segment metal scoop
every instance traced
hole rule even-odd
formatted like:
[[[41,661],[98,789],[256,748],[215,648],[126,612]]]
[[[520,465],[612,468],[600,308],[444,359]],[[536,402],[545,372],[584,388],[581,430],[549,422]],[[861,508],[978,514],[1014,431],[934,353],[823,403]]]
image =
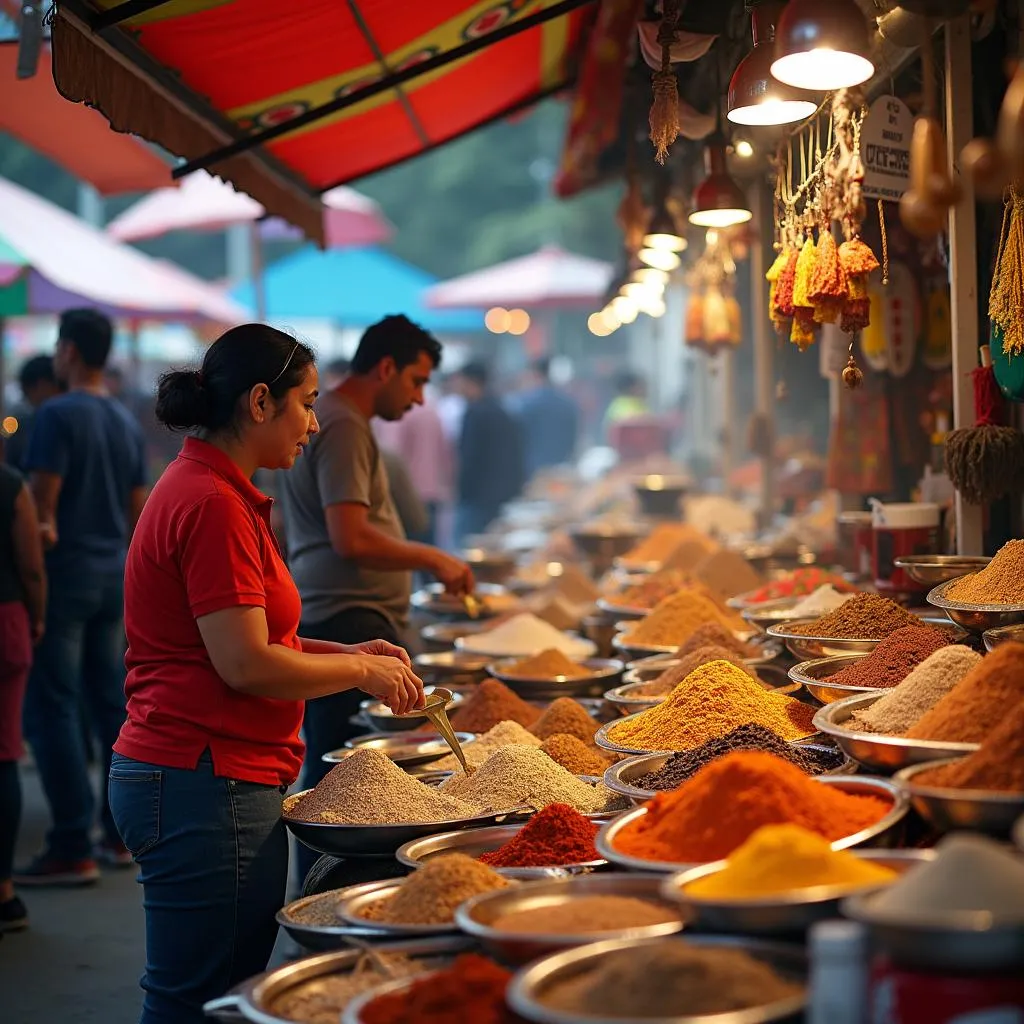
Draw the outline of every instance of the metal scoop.
[[[428,718],[450,747],[462,766],[464,772],[468,773],[468,766],[461,746],[447,717],[446,708],[454,696],[451,690],[440,687],[434,687],[433,691],[425,697],[425,706],[395,717],[407,718],[424,716]]]

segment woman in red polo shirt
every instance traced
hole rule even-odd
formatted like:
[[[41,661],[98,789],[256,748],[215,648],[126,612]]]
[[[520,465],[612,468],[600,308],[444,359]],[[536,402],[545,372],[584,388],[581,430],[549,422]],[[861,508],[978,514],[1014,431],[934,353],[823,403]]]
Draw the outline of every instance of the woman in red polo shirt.
[[[195,432],[153,489],[132,539],[125,574],[125,626],[128,638],[127,718],[115,747],[109,782],[110,803],[121,837],[139,864],[146,916],[147,947],[142,1024],[202,1022],[202,1004],[265,967],[276,938],[275,913],[284,902],[288,859],[287,837],[280,819],[282,796],[298,774],[304,752],[299,733],[305,700],[357,687],[385,701],[399,714],[422,700],[422,685],[403,650],[380,640],[354,647],[297,637],[301,603],[270,528],[271,501],[250,482],[257,469],[289,469],[318,428],[313,406],[319,384],[313,354],[305,345],[270,327],[252,324],[231,329],[209,348],[199,372],[172,371],[160,381],[156,415],[167,427]]]

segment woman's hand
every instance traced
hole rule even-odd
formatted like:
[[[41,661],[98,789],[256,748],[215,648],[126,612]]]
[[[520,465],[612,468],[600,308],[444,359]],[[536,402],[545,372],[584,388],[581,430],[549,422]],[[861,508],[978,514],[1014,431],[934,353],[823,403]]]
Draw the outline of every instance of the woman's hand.
[[[411,661],[406,650],[383,639],[378,639],[348,646],[349,653],[363,655],[378,656],[396,658],[400,660],[407,666],[411,667]]]
[[[405,714],[424,705],[423,683],[408,665],[397,657],[374,655],[367,655],[362,660],[364,679],[360,685],[360,689],[384,702],[395,715]]]

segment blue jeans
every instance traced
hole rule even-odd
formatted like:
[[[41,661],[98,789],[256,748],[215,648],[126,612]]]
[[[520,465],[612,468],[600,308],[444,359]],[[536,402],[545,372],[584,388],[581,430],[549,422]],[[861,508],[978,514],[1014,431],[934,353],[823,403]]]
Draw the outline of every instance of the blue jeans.
[[[110,761],[111,750],[125,718],[124,678],[123,575],[117,574],[73,580],[57,576],[51,577],[45,636],[36,650],[25,699],[23,731],[32,749],[54,824],[47,835],[47,851],[58,859],[75,860],[93,856],[90,832],[96,818],[96,797],[90,784],[80,711],[84,702],[99,747],[104,778]],[[116,841],[117,833],[105,799],[101,796],[103,826],[108,839]]]
[[[276,911],[284,904],[288,867],[288,842],[280,811],[285,787],[268,786],[214,776],[211,756],[207,751],[193,770],[143,763],[114,754],[110,770],[109,800],[121,837],[139,864],[146,919],[146,966],[142,981],[144,997],[140,1024],[202,1024],[202,1005],[245,979],[265,970],[277,937]]]

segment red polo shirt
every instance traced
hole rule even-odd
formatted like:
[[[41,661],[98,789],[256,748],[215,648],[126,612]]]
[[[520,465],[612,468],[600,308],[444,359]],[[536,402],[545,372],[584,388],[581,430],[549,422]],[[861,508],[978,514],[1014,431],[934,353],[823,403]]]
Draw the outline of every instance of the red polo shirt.
[[[270,527],[271,499],[260,493],[230,458],[209,443],[190,438],[154,487],[132,538],[125,571],[125,626],[128,639],[127,718],[113,750],[133,759],[169,767],[194,768],[203,751],[210,748],[216,775],[270,785],[288,785],[296,779],[305,749],[299,737],[303,702],[248,696],[229,687],[215,671],[196,623],[197,618],[231,607],[252,606],[265,608],[270,643],[301,649],[296,635],[302,605]]]

